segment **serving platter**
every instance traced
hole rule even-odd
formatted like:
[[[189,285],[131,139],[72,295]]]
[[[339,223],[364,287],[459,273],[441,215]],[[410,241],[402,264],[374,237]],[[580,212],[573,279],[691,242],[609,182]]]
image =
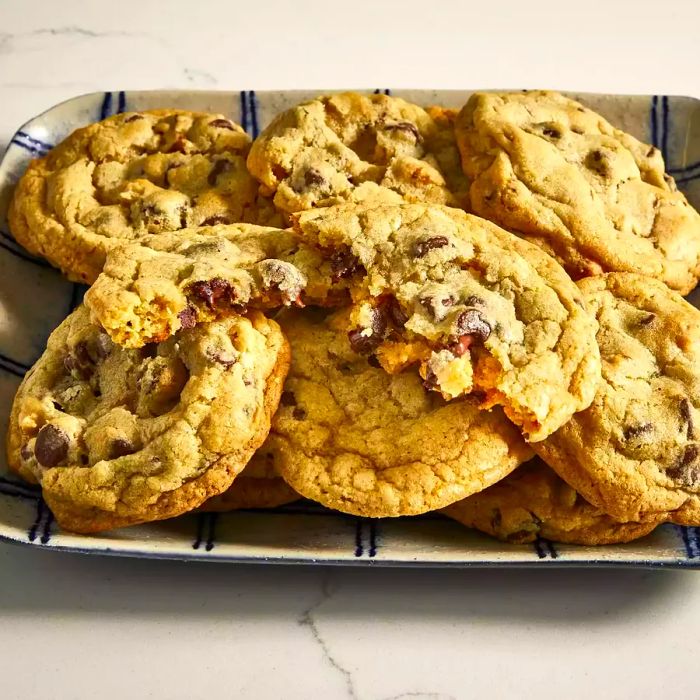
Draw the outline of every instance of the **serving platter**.
[[[465,528],[437,514],[408,518],[372,520],[338,514],[306,500],[269,510],[246,510],[221,514],[197,514],[90,536],[75,535],[58,529],[38,490],[8,472],[3,453],[0,459],[0,539],[48,549],[142,557],[233,562],[250,562],[459,567],[480,566],[623,566],[700,568],[700,528],[664,525],[645,538],[626,545],[587,547],[554,544],[542,539],[531,545],[507,545]],[[32,158],[39,157],[75,129],[118,112],[170,107],[223,113],[242,125],[254,138],[276,113],[314,95],[317,91],[244,91],[123,91],[92,93],[63,102],[26,123],[13,135],[0,165],[0,420],[5,427],[13,396],[22,376],[42,353],[48,335],[80,301],[85,288],[67,281],[45,262],[32,257],[13,240],[5,218],[12,188]],[[614,124],[661,149],[669,171],[694,206],[700,207],[700,101],[690,97],[663,96],[632,96],[567,93],[604,115]],[[460,108],[472,90],[403,90],[377,89],[368,91],[399,96],[423,106],[435,104]],[[689,297],[697,307],[700,292]]]

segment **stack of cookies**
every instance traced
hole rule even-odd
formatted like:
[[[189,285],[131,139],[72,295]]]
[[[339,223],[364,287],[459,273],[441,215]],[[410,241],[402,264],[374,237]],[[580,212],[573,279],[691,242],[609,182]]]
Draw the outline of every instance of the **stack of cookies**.
[[[372,518],[404,516],[436,511],[511,543],[544,538],[572,544],[629,542],[665,522],[700,526],[700,312],[683,299],[700,278],[700,218],[666,173],[660,152],[617,129],[593,111],[555,92],[475,93],[461,110],[420,107],[386,95],[337,94],[312,100],[279,114],[252,144],[240,127],[221,115],[168,110],[121,114],[79,130],[29,168],[16,187],[9,218],[15,239],[75,280],[91,284],[82,304],[51,334],[45,352],[18,388],[10,420],[7,455],[11,469],[40,487],[61,527],[86,533],[177,516],[188,511],[277,506],[304,496],[334,510]]]

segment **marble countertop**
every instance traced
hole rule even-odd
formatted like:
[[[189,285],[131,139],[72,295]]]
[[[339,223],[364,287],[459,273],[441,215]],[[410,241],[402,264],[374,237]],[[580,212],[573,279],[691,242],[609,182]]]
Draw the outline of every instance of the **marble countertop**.
[[[0,697],[6,700],[161,698],[355,698],[360,700],[478,698],[636,698],[696,695],[696,649],[700,639],[700,575],[693,572],[600,570],[390,570],[369,566],[349,569],[225,565],[87,557],[0,544]],[[694,0],[647,4],[639,0],[575,3],[502,0],[496,3],[388,1],[231,3],[130,0],[108,3],[0,0],[0,152],[19,124],[60,100],[92,90],[155,88],[223,89],[322,88],[385,85],[396,87],[551,87],[578,90],[700,95],[698,26],[700,5]]]

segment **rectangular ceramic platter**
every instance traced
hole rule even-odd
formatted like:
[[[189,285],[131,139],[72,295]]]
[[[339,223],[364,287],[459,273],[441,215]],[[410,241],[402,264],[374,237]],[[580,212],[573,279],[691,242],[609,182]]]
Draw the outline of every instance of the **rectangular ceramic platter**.
[[[648,537],[626,545],[591,547],[567,546],[540,541],[532,545],[504,545],[436,515],[374,521],[337,514],[305,501],[272,510],[186,516],[170,521],[143,525],[89,537],[61,532],[36,490],[8,473],[3,450],[0,466],[0,538],[50,549],[146,557],[241,562],[309,563],[411,566],[643,566],[700,567],[700,529],[663,525]],[[277,112],[316,95],[316,91],[270,92],[223,92],[147,91],[88,94],[62,103],[25,124],[11,139],[0,168],[0,421],[6,426],[11,400],[23,374],[42,353],[48,335],[81,298],[83,289],[64,280],[56,270],[26,254],[12,239],[6,223],[7,204],[13,186],[31,158],[38,157],[77,128],[122,111],[171,107],[223,113],[242,125],[254,138]],[[575,96],[620,127],[662,150],[667,166],[694,205],[700,205],[700,101],[686,97],[648,96],[619,96],[590,94]],[[374,91],[397,95],[424,106],[435,104],[458,107],[465,103],[471,91],[387,90]]]

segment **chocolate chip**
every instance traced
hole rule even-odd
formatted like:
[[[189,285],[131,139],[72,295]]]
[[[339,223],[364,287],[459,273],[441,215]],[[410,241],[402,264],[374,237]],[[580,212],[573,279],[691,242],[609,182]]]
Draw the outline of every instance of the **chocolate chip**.
[[[200,226],[212,226],[224,224],[228,224],[232,223],[228,217],[221,215],[215,215],[208,218],[201,222]]]
[[[394,325],[399,328],[403,328],[409,317],[403,310],[400,304],[396,298],[392,296],[389,296],[384,299],[383,305],[389,317]]]
[[[654,146],[651,146],[647,152],[646,155],[648,157],[654,156],[658,149]]]
[[[116,438],[112,443],[110,450],[110,459],[114,459],[134,453],[136,451],[136,447],[129,440],[121,438]]]
[[[486,304],[485,300],[475,295],[471,295],[464,300],[464,304],[467,306],[480,308],[485,306]]]
[[[177,316],[179,320],[181,325],[181,329],[188,329],[192,328],[196,325],[197,317],[197,312],[195,307],[189,304],[186,308],[179,312]]]
[[[209,185],[214,186],[217,184],[217,179],[221,174],[230,172],[233,168],[233,164],[228,159],[220,159],[215,161],[211,169],[207,178]]]
[[[499,530],[502,523],[502,514],[499,509],[495,509],[492,514],[491,521],[491,526],[495,531]]]
[[[65,431],[49,423],[42,427],[37,436],[35,443],[35,453],[37,461],[43,466],[48,467],[55,467],[67,457],[70,442],[69,437]]]
[[[235,131],[233,124],[229,120],[221,118],[210,121],[209,126],[216,128],[220,128]]]
[[[633,426],[628,426],[624,428],[623,433],[625,440],[630,440],[638,437],[644,435],[653,431],[653,427],[652,423],[643,423]]]
[[[438,388],[438,381],[437,376],[429,365],[426,369],[426,376],[422,383],[423,387],[427,390],[431,391]]]
[[[238,360],[235,356],[219,351],[211,350],[207,352],[207,357],[214,362],[221,365],[226,369],[230,369],[234,365],[236,364]]]
[[[418,144],[422,141],[422,137],[416,125],[410,122],[404,121],[393,123],[383,125],[386,130],[392,130],[410,133],[415,139]]]
[[[306,417],[307,413],[306,412],[303,408],[299,407],[295,407],[293,410],[292,414],[295,420],[302,420]]]
[[[321,173],[317,169],[313,168],[309,168],[304,174],[304,180],[305,184],[309,187],[316,186],[321,186],[325,185],[327,181]]]
[[[460,337],[469,334],[477,337],[481,342],[485,342],[490,336],[492,329],[490,325],[479,310],[471,308],[461,313],[458,317],[456,323],[456,335]]]
[[[22,459],[26,461],[28,460],[32,457],[33,453],[33,452],[29,446],[30,445],[23,445],[20,450],[20,455]]]
[[[683,452],[677,460],[673,467],[667,470],[667,475],[674,480],[679,480],[689,485],[693,485],[697,482],[700,475],[697,465],[697,460],[700,453],[700,448],[695,444],[691,444],[686,446]]]
[[[415,257],[420,258],[424,257],[431,250],[440,248],[448,245],[449,242],[447,238],[443,236],[435,236],[422,241],[420,241],[415,244],[414,253]]]
[[[602,176],[606,176],[608,173],[608,167],[603,153],[598,150],[593,150],[586,156],[585,163],[586,167]]]
[[[271,168],[273,174],[276,179],[280,181],[284,180],[289,177],[289,172],[281,166],[277,164],[273,164]]]
[[[368,354],[372,352],[381,344],[384,339],[388,324],[388,313],[385,307],[380,306],[372,309],[371,314],[371,321],[369,327],[365,329],[360,328],[352,330],[348,333],[348,337],[352,350],[359,354]],[[370,330],[371,334],[368,335],[362,331]]]
[[[72,376],[86,381],[90,379],[94,372],[94,365],[85,341],[79,341],[75,346],[70,354],[64,358],[64,367]]]
[[[548,137],[555,139],[559,139],[561,136],[561,132],[557,129],[553,127],[545,127],[543,130],[543,134]]]
[[[60,403],[56,401],[52,401],[52,404],[55,410],[63,412],[63,407]]]
[[[358,258],[349,251],[338,251],[330,256],[332,280],[335,283],[342,279],[349,277],[356,272],[363,269]]]
[[[644,326],[648,325],[654,321],[656,317],[655,314],[651,313],[646,316],[639,321],[639,324]]]
[[[144,119],[143,115],[137,114],[132,114],[124,119],[124,123],[130,123],[139,120]]]
[[[283,391],[280,399],[280,403],[285,406],[296,406],[297,403],[296,398],[293,392],[287,390]]]
[[[688,439],[694,439],[694,423],[692,413],[692,406],[690,402],[687,398],[683,398],[680,403],[679,407],[680,413],[683,423],[687,426],[686,435]]]
[[[368,364],[373,367],[376,368],[381,368],[381,365],[379,361],[376,356],[377,355],[371,354],[367,359]]]
[[[211,280],[194,282],[190,287],[190,293],[197,299],[204,302],[210,309],[214,309],[215,305],[221,298],[225,298],[230,302],[235,301],[235,294],[227,281],[221,278],[214,278]]]

